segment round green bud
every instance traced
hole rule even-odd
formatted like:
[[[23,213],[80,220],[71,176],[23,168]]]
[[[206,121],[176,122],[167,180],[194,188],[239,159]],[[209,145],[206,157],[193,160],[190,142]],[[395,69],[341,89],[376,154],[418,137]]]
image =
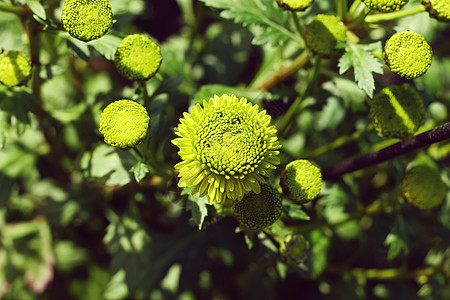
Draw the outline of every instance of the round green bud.
[[[431,209],[440,205],[443,201],[446,195],[446,186],[442,179],[439,171],[432,167],[424,165],[418,165],[409,169],[404,176],[402,183],[402,191],[403,195],[412,206],[421,210]]]
[[[294,160],[288,164],[281,174],[280,179],[280,184],[284,194],[288,196],[290,199],[300,203],[305,203],[311,201],[319,195],[322,187],[322,175],[320,169],[308,160]]]
[[[150,125],[150,120],[146,108],[133,100],[119,100],[109,104],[104,110],[101,116],[100,126],[99,130],[103,134],[105,142],[110,145],[123,149],[127,149],[138,145],[144,138]]]
[[[423,102],[419,94],[407,84],[397,86],[391,86],[385,88],[375,95],[371,102],[369,117],[371,118],[375,128],[380,134],[388,138],[397,138],[402,139],[414,134],[425,121],[426,114]]]
[[[399,10],[409,2],[409,0],[363,0],[364,4],[371,9],[374,10],[381,12],[390,12],[397,11]]]
[[[153,40],[146,36],[139,34],[132,34],[124,38],[116,51],[114,59],[115,65],[117,69],[125,78],[136,81],[148,80],[157,73],[162,61],[162,57],[160,48]]]
[[[279,192],[268,184],[264,183],[261,185],[261,189],[260,193],[255,193],[251,191],[245,195],[241,200],[238,200],[233,203],[233,209],[235,218],[242,224],[252,230],[261,230],[270,226],[280,218],[282,211],[282,202]]]
[[[309,48],[316,54],[322,57],[329,57],[340,52],[340,48],[339,45],[347,42],[346,27],[334,16],[330,15],[318,14],[306,28],[306,42]]]
[[[421,76],[426,73],[431,65],[432,57],[432,51],[430,46],[421,35],[408,30],[396,33],[386,41],[384,55],[386,64],[392,72],[406,79],[413,79]]]
[[[303,235],[287,235],[284,239],[283,243],[280,247],[280,252],[281,258],[286,264],[295,266],[296,265],[303,263],[306,259],[310,250],[310,246],[309,242],[305,239]]]
[[[314,2],[314,0],[276,0],[279,6],[286,10],[295,11],[303,11],[310,7]]]
[[[27,55],[20,51],[8,51],[0,54],[0,82],[8,87],[17,86],[25,84],[31,75],[31,59]]]
[[[426,9],[430,14],[430,16],[440,21],[445,22],[450,22],[450,1],[448,0],[422,0],[422,4],[426,7]]]
[[[182,161],[174,166],[179,170],[180,180],[177,184],[181,187],[193,187],[192,193],[197,193],[201,196],[207,196],[210,203],[223,203],[226,198],[237,200],[241,199],[247,192],[252,191],[256,193],[260,193],[260,183],[264,183],[269,175],[268,169],[275,169],[280,162],[278,157],[280,145],[276,134],[276,126],[270,125],[271,117],[263,110],[259,111],[259,106],[248,102],[246,98],[238,98],[234,95],[224,94],[220,97],[216,95],[208,101],[204,100],[203,107],[199,104],[194,106],[191,113],[184,113],[176,132],[179,137],[173,140],[173,144],[180,148],[179,154]]]

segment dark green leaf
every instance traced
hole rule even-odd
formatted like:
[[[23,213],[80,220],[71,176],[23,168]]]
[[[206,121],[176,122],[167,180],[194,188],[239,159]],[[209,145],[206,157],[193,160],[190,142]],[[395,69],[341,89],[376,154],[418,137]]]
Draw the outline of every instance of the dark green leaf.
[[[301,206],[285,202],[284,204],[283,202],[283,209],[286,215],[290,218],[300,220],[310,220],[310,218],[306,212],[302,210]]]
[[[388,234],[384,242],[385,245],[390,247],[389,248],[387,255],[388,260],[392,260],[398,256],[402,253],[406,255],[409,253],[409,243],[410,245],[409,237],[411,230],[409,226],[401,215],[397,215],[392,231]]]

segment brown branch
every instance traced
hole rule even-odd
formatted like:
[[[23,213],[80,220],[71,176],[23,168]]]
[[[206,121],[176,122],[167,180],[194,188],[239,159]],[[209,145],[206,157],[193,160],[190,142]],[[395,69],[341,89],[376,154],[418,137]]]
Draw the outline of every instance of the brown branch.
[[[342,175],[377,164],[407,153],[430,145],[437,142],[445,140],[450,138],[450,122],[449,122],[421,134],[405,139],[400,142],[375,152],[370,153],[362,156],[350,159],[328,169],[323,170],[323,180],[336,180]]]

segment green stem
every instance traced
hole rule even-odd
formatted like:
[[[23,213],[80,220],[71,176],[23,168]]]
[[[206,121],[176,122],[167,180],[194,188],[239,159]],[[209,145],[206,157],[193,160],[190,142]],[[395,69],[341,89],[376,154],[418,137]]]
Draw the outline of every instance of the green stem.
[[[314,84],[320,69],[320,63],[321,61],[319,57],[316,57],[313,68],[311,70],[307,85],[302,95],[297,98],[287,111],[282,117],[278,123],[277,128],[279,133],[279,137],[283,137],[287,132],[289,126],[294,119],[294,117],[300,105],[309,93]]]
[[[25,14],[24,9],[22,8],[9,5],[4,4],[0,4],[0,11],[9,12],[9,13],[13,13],[19,16],[24,16]]]
[[[144,162],[145,163],[159,176],[167,180],[171,178],[172,174],[165,169],[160,167],[156,160],[155,156],[154,156],[152,151],[145,151],[147,150],[143,148],[144,143],[141,144],[134,147],[134,148],[139,154],[142,158]]]
[[[357,131],[353,133],[350,135],[340,137],[332,142],[328,144],[319,147],[309,153],[307,153],[301,156],[307,159],[313,159],[333,150],[335,150],[347,144],[358,140],[369,133],[373,130],[373,127],[374,126],[370,125],[361,131]]]
[[[371,24],[379,23],[383,22],[392,21],[400,18],[417,14],[425,11],[425,6],[421,5],[407,10],[402,10],[394,12],[381,14],[373,14],[369,15],[365,18],[365,22]]]
[[[304,41],[306,42],[305,32],[303,27],[300,22],[300,21],[296,12],[292,11],[291,10],[291,15],[295,26],[298,32]]]
[[[353,268],[349,268],[340,266],[333,265],[329,265],[324,272],[336,274],[348,273],[355,277],[362,277],[368,279],[387,280],[398,279],[402,279],[415,280],[419,278],[424,276],[429,277],[439,272],[437,269],[430,267],[422,268],[411,270],[400,268],[374,269]]]
[[[345,17],[347,13],[347,0],[335,0],[337,13],[338,18],[342,21],[345,20]]]
[[[269,90],[290,76],[297,71],[302,67],[308,62],[309,52],[310,51],[305,50],[297,57],[293,60],[291,64],[281,69],[278,73],[261,84],[258,88],[262,90]]]
[[[359,9],[360,5],[361,7],[362,1],[360,0],[355,0],[352,4],[349,10],[347,15],[351,18],[353,18]]]

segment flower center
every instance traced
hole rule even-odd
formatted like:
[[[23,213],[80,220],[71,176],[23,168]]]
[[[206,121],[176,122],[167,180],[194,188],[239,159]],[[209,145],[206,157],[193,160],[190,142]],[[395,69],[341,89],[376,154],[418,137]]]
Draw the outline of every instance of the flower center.
[[[256,120],[247,114],[234,108],[215,108],[205,113],[202,119],[200,128],[197,129],[194,145],[204,168],[208,168],[213,173],[224,175],[228,180],[231,176],[235,178],[241,178],[247,174],[252,172],[257,168],[259,163],[263,160],[267,147],[264,138],[265,134]]]

